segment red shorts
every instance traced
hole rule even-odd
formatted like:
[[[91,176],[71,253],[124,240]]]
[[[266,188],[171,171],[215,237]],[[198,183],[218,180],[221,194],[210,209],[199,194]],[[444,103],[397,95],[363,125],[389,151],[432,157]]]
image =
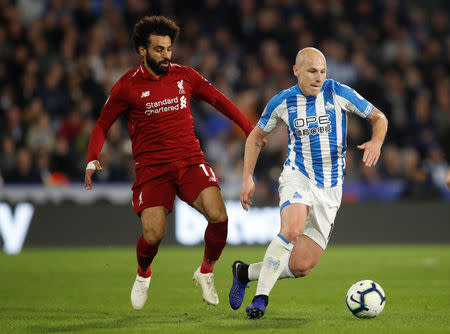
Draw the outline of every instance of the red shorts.
[[[140,215],[143,210],[150,207],[163,206],[167,208],[169,212],[172,212],[176,194],[182,200],[192,206],[201,191],[208,187],[215,186],[220,188],[219,183],[210,165],[206,162],[200,164],[186,165],[185,161],[177,161],[171,163],[154,166],[145,166],[136,170],[136,181],[133,187],[133,196],[132,205],[137,215]]]

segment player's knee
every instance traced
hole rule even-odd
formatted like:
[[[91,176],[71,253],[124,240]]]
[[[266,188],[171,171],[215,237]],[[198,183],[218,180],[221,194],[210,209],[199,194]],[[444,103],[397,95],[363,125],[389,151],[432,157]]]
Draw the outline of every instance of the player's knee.
[[[307,276],[311,270],[312,269],[302,268],[298,268],[292,269],[291,267],[291,270],[293,274],[296,278],[303,277]]]
[[[304,277],[308,275],[311,270],[309,269],[298,269],[300,270],[295,270],[293,273],[296,278]]]
[[[288,229],[282,233],[283,237],[292,242],[296,242],[296,240],[300,237],[301,233],[299,229],[291,228]]]
[[[153,230],[149,229],[150,230],[145,230],[144,229],[143,234],[145,241],[151,245],[158,244],[163,240],[164,236],[164,231]]]
[[[300,277],[304,277],[308,275],[311,271],[313,268],[313,266],[306,263],[300,263],[296,264],[290,265],[290,269],[292,273],[296,278]]]
[[[206,211],[205,218],[209,221],[207,222],[216,223],[220,223],[225,221],[228,219],[226,211],[224,208],[218,208],[214,209],[211,209]]]

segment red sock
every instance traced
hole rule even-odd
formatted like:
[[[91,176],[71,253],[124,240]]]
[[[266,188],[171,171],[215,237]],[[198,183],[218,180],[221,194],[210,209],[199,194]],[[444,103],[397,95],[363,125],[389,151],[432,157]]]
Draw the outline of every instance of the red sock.
[[[201,267],[200,272],[203,273],[210,273],[213,271],[215,263],[219,258],[226,243],[227,233],[227,226],[228,220],[220,223],[213,223],[209,222],[204,234],[205,246],[204,256]]]
[[[138,275],[143,277],[147,277],[151,276],[152,271],[151,270],[151,264],[158,251],[159,243],[152,245],[145,240],[143,236],[141,236],[137,244],[136,250],[137,254],[138,270]]]

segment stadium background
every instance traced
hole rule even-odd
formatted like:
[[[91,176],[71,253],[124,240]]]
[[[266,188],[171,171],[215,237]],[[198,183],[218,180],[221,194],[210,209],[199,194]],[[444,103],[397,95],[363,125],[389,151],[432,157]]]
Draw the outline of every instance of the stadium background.
[[[174,50],[174,61],[193,67],[230,98],[249,119],[255,124],[265,104],[276,93],[295,84],[291,68],[297,51],[304,46],[314,46],[322,50],[327,58],[329,77],[353,87],[388,116],[390,127],[380,161],[376,168],[365,168],[361,163],[361,154],[355,147],[370,137],[370,130],[365,120],[350,117],[348,129],[348,151],[343,203],[332,242],[449,242],[449,192],[444,182],[450,156],[450,115],[449,76],[450,52],[449,1],[356,0],[298,1],[290,0],[196,1],[82,0],[76,1],[0,0],[0,200],[8,217],[13,218],[19,203],[31,202],[35,211],[24,246],[122,244],[133,245],[139,233],[139,223],[130,206],[130,188],[134,175],[131,147],[124,117],[112,126],[100,157],[104,171],[96,174],[93,192],[87,193],[82,186],[89,137],[96,119],[113,85],[122,74],[140,62],[130,39],[132,26],[143,15],[162,14],[174,18],[182,28]],[[244,141],[241,131],[207,104],[193,100],[191,106],[194,114],[196,131],[208,159],[220,180],[225,199],[232,201],[239,197]],[[277,179],[286,153],[284,129],[280,128],[271,135],[257,166],[255,203],[260,207],[277,205]],[[174,212],[170,219],[166,242],[175,242]]]

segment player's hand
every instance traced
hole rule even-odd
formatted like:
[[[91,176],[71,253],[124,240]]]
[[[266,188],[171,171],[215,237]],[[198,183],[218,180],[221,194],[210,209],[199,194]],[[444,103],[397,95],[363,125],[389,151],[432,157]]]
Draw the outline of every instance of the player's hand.
[[[86,168],[85,177],[85,188],[88,190],[92,190],[92,176],[96,170],[97,170],[101,171],[102,169],[100,162],[96,160],[92,160],[94,161],[89,162]]]
[[[255,185],[252,177],[250,176],[244,180],[242,185],[240,198],[241,204],[244,210],[248,211],[248,205],[253,205],[252,200],[251,200],[253,196],[255,189]]]
[[[377,162],[380,156],[381,148],[382,144],[383,143],[372,140],[369,141],[357,146],[358,149],[360,149],[364,150],[364,152],[362,161],[364,162],[365,166],[370,167],[374,166]]]
[[[445,181],[447,185],[448,188],[450,188],[450,168],[447,173]]]

